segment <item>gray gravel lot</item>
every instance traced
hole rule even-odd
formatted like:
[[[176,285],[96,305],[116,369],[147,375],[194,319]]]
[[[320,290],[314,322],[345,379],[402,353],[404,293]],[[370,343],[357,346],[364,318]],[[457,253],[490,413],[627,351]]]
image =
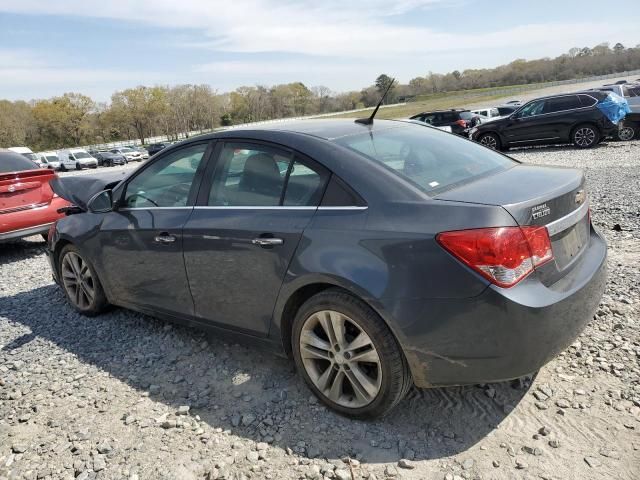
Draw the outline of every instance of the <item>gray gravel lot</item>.
[[[285,359],[117,308],[95,319],[80,317],[68,306],[59,288],[52,283],[43,243],[36,237],[0,246],[0,479],[308,479],[519,479],[640,479],[640,320],[638,315],[640,270],[640,142],[604,144],[595,150],[579,151],[569,147],[516,150],[511,155],[526,162],[586,168],[594,223],[605,235],[610,246],[608,290],[595,317],[579,340],[531,379],[489,385],[414,391],[389,417],[373,422],[351,421],[321,407]]]

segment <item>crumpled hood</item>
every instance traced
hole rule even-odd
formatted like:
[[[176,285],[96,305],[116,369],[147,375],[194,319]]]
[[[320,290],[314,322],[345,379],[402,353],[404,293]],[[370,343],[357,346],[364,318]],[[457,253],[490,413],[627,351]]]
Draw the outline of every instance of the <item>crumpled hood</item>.
[[[127,176],[127,172],[121,171],[117,172],[108,172],[89,175],[68,176],[55,178],[49,182],[52,189],[56,194],[72,203],[74,205],[85,211],[87,210],[87,204],[92,197],[97,193],[103,190],[115,187],[119,183]]]

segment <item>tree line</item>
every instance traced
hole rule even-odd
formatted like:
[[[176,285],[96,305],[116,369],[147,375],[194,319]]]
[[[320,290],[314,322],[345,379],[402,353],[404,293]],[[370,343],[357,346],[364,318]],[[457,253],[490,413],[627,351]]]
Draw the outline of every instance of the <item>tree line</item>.
[[[138,138],[143,144],[152,136],[165,135],[174,139],[182,132],[205,131],[218,127],[263,120],[343,111],[375,105],[392,80],[387,74],[381,74],[373,84],[359,91],[336,93],[326,86],[308,87],[300,82],[270,86],[242,86],[229,93],[219,93],[209,85],[141,86],[114,92],[109,103],[97,102],[82,93],[69,93],[48,99],[25,101],[0,100],[0,147],[27,145],[36,151]],[[640,45],[626,49],[620,42],[612,47],[605,43],[590,48],[573,48],[559,57],[530,60],[517,59],[509,64],[487,69],[469,69],[441,74],[431,72],[391,88],[385,103],[391,103],[421,95],[429,95],[452,91],[564,80],[640,69]]]

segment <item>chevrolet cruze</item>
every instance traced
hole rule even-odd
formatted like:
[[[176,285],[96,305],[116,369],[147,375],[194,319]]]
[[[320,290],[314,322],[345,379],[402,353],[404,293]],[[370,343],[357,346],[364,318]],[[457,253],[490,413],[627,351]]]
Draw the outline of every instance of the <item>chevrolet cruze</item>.
[[[237,129],[201,136],[167,148],[125,178],[70,177],[53,181],[55,191],[75,204],[51,230],[49,248],[53,273],[75,310],[95,316],[111,304],[261,342],[292,357],[302,377],[320,400],[337,411],[355,417],[377,417],[395,407],[411,386],[428,387],[502,381],[533,373],[571,343],[592,317],[605,287],[606,244],[591,223],[585,178],[581,170],[525,165],[468,140],[432,128],[399,121],[357,123],[350,120],[309,120],[248,129]]]

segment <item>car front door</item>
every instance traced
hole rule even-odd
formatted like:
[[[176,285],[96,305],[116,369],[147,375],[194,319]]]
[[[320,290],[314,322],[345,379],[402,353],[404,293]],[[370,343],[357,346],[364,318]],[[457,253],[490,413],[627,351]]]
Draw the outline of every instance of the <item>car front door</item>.
[[[519,110],[509,117],[507,123],[503,129],[503,136],[510,145],[515,146],[535,143],[550,136],[546,129],[544,118],[542,115],[545,105],[545,100],[535,100],[525,105]]]
[[[208,142],[187,145],[157,158],[142,169],[113,193],[118,200],[116,210],[108,213],[101,224],[99,235],[103,271],[115,303],[142,307],[173,314],[193,315],[193,302],[190,294],[184,265],[182,228],[191,214],[208,154],[212,148]]]
[[[218,145],[214,154],[216,160],[207,170],[196,208],[184,227],[184,259],[195,306],[195,316],[201,321],[261,336],[268,333],[275,302],[285,274],[305,228],[311,220],[319,204],[328,175],[323,167],[292,152],[266,144],[241,141],[226,141]]]

